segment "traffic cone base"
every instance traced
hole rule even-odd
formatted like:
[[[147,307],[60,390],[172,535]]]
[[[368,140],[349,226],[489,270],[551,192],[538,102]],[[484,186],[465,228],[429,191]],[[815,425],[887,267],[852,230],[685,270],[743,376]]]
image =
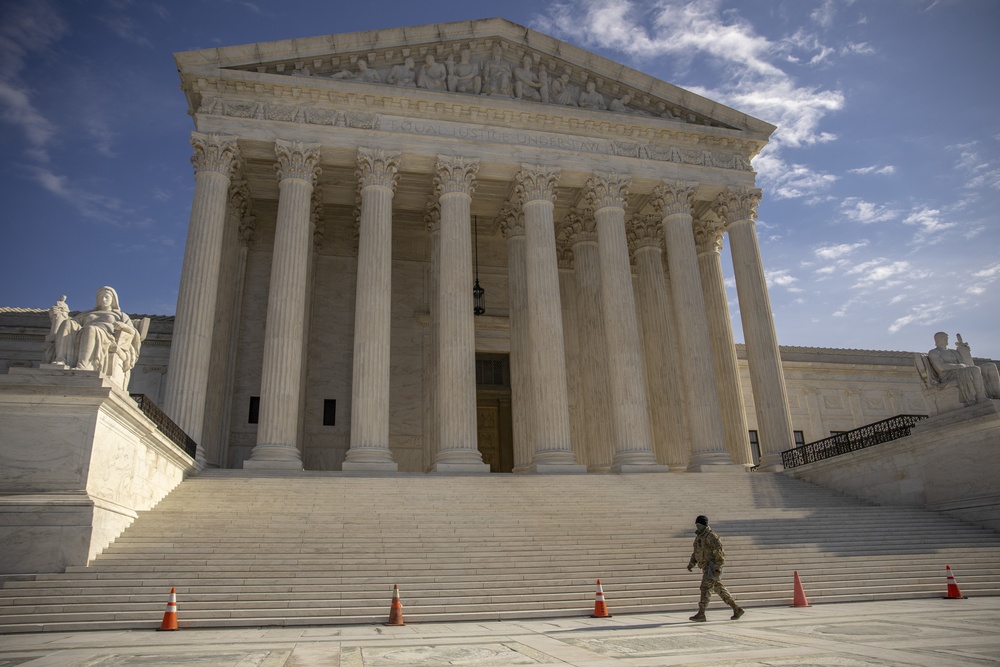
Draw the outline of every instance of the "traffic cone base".
[[[597,582],[595,606],[594,613],[590,616],[593,618],[611,618],[611,613],[609,615],[600,578]]]
[[[962,595],[951,570],[950,565],[946,565],[947,579],[947,594],[943,597],[946,599],[967,599],[967,596]]]
[[[794,571],[794,594],[792,607],[811,607],[805,594],[797,571]]]
[[[404,626],[401,601],[399,596],[398,585],[394,585],[393,593],[388,623],[385,625],[392,626]]]
[[[172,587],[166,610],[163,617],[159,631],[178,630],[177,616],[176,590]]]

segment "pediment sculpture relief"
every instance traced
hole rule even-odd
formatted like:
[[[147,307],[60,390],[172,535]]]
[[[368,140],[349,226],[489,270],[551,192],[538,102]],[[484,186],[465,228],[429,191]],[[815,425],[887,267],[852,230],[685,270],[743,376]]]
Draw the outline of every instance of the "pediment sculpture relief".
[[[43,367],[68,370],[92,370],[109,379],[120,389],[127,391],[131,370],[138,360],[141,345],[148,331],[149,319],[144,318],[134,323],[120,307],[116,290],[104,285],[97,292],[94,310],[82,312],[72,318],[64,295],[48,310],[51,327],[50,332],[46,337],[46,348],[43,360]]]
[[[543,63],[541,55],[526,53],[514,61],[501,44],[494,44],[488,53],[476,54],[469,48],[463,48],[442,58],[439,51],[425,53],[418,65],[408,49],[401,50],[402,58],[395,54],[397,61],[380,67],[373,66],[374,54],[344,58],[337,56],[315,59],[312,67],[301,61],[257,66],[257,72],[294,76],[325,78],[362,83],[423,89],[435,91],[498,97],[617,113],[669,118],[702,125],[718,124],[661,100],[645,99],[646,104],[638,104],[635,91],[614,89],[613,95],[600,88],[601,78],[567,65],[559,66],[551,62]]]
[[[977,365],[972,358],[970,345],[958,333],[955,349],[948,349],[949,335],[944,332],[937,332],[934,337],[936,346],[926,354],[916,354],[915,363],[924,385],[925,400],[938,413],[969,406],[990,400],[1000,400],[1000,374],[995,363],[981,363]]]

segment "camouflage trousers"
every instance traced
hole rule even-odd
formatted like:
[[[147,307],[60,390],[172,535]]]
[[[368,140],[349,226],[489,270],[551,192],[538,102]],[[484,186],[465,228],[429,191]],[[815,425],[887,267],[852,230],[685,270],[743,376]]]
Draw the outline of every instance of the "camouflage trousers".
[[[712,592],[716,593],[725,603],[735,610],[738,606],[735,600],[724,585],[722,584],[721,579],[714,579],[709,576],[703,576],[700,587],[700,592],[699,611],[703,613],[707,608]]]

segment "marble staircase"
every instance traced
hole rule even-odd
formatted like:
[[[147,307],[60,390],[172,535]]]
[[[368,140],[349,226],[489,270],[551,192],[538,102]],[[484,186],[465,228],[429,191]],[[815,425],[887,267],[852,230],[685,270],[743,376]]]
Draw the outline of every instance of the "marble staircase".
[[[1000,534],[930,512],[873,506],[776,473],[731,473],[540,476],[359,475],[222,470],[205,472],[184,482],[154,509],[146,513],[90,565],[25,581],[8,581],[0,592],[0,633],[159,627],[171,587],[176,587],[181,628],[382,623],[387,620],[393,584],[399,584],[406,622],[559,617],[593,613],[596,579],[601,578],[610,613],[673,611],[688,613],[696,608],[699,576],[684,569],[691,552],[694,516],[705,513],[723,538],[728,556],[724,581],[744,607],[791,604],[794,571],[798,571],[810,603],[942,597],[947,589],[945,565],[950,565],[965,596],[1000,595]],[[728,616],[728,608],[715,598],[708,614]]]

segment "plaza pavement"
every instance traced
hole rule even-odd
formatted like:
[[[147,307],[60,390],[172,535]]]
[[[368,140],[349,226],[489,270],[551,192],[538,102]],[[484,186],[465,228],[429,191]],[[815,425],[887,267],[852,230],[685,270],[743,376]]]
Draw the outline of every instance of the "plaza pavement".
[[[369,667],[422,666],[504,667],[518,665],[607,667],[689,665],[729,667],[813,665],[830,667],[1000,665],[1000,596],[960,600],[934,599],[751,608],[740,621],[729,621],[729,609],[716,600],[709,608],[709,623],[689,623],[686,613],[620,615],[600,620],[587,617],[520,621],[410,624],[403,627],[347,626],[220,629],[192,629],[169,632],[146,630],[0,635],[0,667]],[[614,600],[608,599],[609,610],[614,615]]]

